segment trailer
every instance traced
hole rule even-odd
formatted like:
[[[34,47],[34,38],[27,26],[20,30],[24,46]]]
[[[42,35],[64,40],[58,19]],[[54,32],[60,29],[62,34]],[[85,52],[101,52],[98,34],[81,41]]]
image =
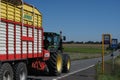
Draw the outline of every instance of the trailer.
[[[47,63],[50,59],[51,52],[50,51],[46,49],[44,49],[44,33],[42,25],[42,15],[40,11],[35,7],[29,4],[23,2],[23,0],[1,0],[0,5],[0,80],[27,80],[27,75],[30,73],[38,73],[46,71],[49,73],[50,70],[54,71],[53,75],[60,75],[62,71],[62,56],[58,54],[56,53],[58,52],[52,52],[57,54],[55,58],[56,66],[55,64],[54,70],[48,68],[48,64]]]

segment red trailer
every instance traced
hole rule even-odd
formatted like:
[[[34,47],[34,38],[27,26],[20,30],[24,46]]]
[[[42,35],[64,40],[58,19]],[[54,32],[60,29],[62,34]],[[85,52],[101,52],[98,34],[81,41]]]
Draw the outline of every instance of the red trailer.
[[[70,58],[66,55],[62,56],[62,54],[56,51],[52,52],[45,49],[44,48],[44,36],[42,24],[42,15],[40,11],[36,8],[33,6],[23,2],[22,0],[1,0],[0,5],[0,80],[27,80],[27,77],[28,73],[39,73],[47,71],[48,72],[52,75],[59,75],[63,72],[61,71],[68,72],[69,72],[70,68]]]
[[[30,69],[45,70],[46,66],[46,65],[45,61],[49,59],[50,55],[50,53],[46,50],[44,50],[43,43],[43,35],[42,20],[42,16],[41,14],[34,6],[24,3],[20,0],[1,0],[0,7],[0,80],[26,80],[27,78],[27,72],[28,67]]]

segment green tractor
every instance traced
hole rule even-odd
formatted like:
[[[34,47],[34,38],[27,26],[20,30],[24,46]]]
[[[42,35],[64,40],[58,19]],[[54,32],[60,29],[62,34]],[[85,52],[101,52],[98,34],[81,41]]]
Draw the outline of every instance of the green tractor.
[[[44,32],[44,47],[47,51],[48,49],[50,53],[50,58],[47,62],[48,70],[51,75],[59,75],[63,72],[66,73],[70,71],[71,63],[71,62],[70,58],[68,54],[63,53],[63,44],[62,46],[63,40],[67,40],[66,39],[65,35],[63,38],[62,36],[62,32],[59,33],[61,34],[59,34],[52,32]]]

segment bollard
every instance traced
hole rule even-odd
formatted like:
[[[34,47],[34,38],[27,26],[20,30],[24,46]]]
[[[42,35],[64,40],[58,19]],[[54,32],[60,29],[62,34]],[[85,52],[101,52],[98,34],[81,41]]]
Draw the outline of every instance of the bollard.
[[[100,70],[101,72],[101,62],[102,61],[98,60],[98,69],[97,69],[99,74],[100,72],[101,74]]]

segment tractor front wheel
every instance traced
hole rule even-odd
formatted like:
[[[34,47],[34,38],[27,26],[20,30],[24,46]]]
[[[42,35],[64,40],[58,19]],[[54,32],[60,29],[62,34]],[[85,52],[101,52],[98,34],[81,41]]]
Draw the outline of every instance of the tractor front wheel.
[[[70,71],[71,63],[70,56],[67,54],[63,54],[63,70],[61,70],[65,73],[69,72]]]

